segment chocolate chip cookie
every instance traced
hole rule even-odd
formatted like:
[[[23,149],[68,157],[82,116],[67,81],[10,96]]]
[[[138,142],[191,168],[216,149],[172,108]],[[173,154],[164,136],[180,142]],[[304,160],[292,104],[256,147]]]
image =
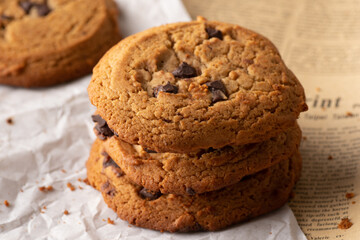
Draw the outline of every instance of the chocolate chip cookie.
[[[221,229],[244,220],[249,219],[281,207],[288,199],[292,189],[299,176],[301,167],[301,158],[297,151],[289,160],[285,160],[267,169],[253,175],[249,175],[238,183],[216,191],[201,194],[185,195],[163,194],[149,190],[140,185],[131,182],[118,166],[107,157],[100,140],[96,140],[93,146],[87,163],[88,179],[93,187],[101,191],[105,201],[118,215],[122,219],[137,226],[163,231],[177,232],[176,231],[184,232],[206,230],[213,231]]]
[[[298,125],[264,142],[237,146],[227,146],[220,149],[209,149],[187,154],[175,153],[157,153],[149,149],[143,148],[139,145],[133,145],[125,142],[114,136],[106,139],[103,143],[105,150],[126,174],[128,178],[132,181],[153,191],[160,191],[161,193],[190,194],[200,193],[217,190],[240,181],[244,176],[253,174],[289,158],[298,149],[301,138],[301,131]]]
[[[265,37],[236,25],[209,21],[199,20],[191,22],[171,24],[153,28],[124,39],[107,53],[94,69],[94,73],[88,89],[90,100],[97,108],[98,113],[118,137],[126,142],[159,152],[169,152],[188,153],[210,148],[218,149],[230,145],[240,145],[264,141],[293,126],[300,112],[307,109],[303,88],[292,72],[287,68],[273,44]]]
[[[120,40],[120,36],[117,21],[117,8],[113,0],[1,0],[0,6],[0,84],[28,87],[43,87],[65,82],[84,75],[90,73],[93,67],[107,50]]]

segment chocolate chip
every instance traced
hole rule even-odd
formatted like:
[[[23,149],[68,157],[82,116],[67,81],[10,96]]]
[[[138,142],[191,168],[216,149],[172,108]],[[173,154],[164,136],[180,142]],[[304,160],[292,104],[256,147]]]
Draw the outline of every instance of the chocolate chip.
[[[113,172],[115,173],[116,177],[120,177],[126,174],[120,169],[122,168],[112,168]]]
[[[116,195],[116,190],[114,189],[108,189],[105,193],[110,196],[113,197]]]
[[[208,27],[205,29],[208,35],[208,37],[209,39],[214,37],[219,39],[222,40],[223,40],[223,36],[222,32],[214,28]]]
[[[215,80],[217,81],[209,82],[205,84],[211,92],[212,94],[212,103],[215,103],[219,101],[225,100],[229,97],[227,97],[227,92],[226,88],[221,80]]]
[[[13,17],[2,14],[0,16],[1,20],[5,20],[10,21],[14,19]]]
[[[173,76],[179,78],[189,78],[196,77],[197,75],[196,69],[189,65],[185,62],[182,62],[179,67],[172,72]]]
[[[106,167],[112,166],[116,168],[120,168],[114,161],[106,152],[105,152],[100,153],[104,156],[103,164],[103,168],[108,168]]]
[[[248,65],[250,65],[254,63],[253,59],[244,59],[243,62]]]
[[[95,122],[101,127],[103,127],[107,125],[106,121],[99,115],[93,115],[91,116],[93,121],[94,122]]]
[[[184,233],[190,232],[194,232],[207,231],[197,222],[195,222],[195,224],[184,227],[180,229],[179,228],[179,232],[186,232]]]
[[[186,191],[189,195],[195,195],[196,193],[192,188],[188,187],[187,186]]]
[[[26,14],[30,14],[29,13],[31,9],[34,5],[34,4],[28,1],[21,1],[20,3],[19,1],[19,6],[24,10]]]
[[[99,115],[93,115],[91,116],[93,121],[96,122],[95,129],[99,138],[99,139],[104,140],[108,137],[110,137],[114,135],[114,133],[109,127],[105,120]]]
[[[159,191],[157,192],[152,191],[145,188],[142,188],[139,192],[140,196],[144,199],[149,200],[154,200],[158,198],[162,195]]]
[[[48,15],[51,11],[51,9],[49,8],[47,4],[37,4],[33,6],[36,8],[36,9],[39,16],[44,16]]]
[[[114,160],[104,151],[101,153],[104,157],[103,163],[103,167],[104,169],[110,166],[112,167],[112,171],[114,172],[117,177],[120,177],[124,175],[124,173]]]
[[[39,16],[44,16],[48,15],[51,11],[51,10],[46,3],[44,4],[39,4],[33,3],[29,1],[21,1],[20,3],[19,1],[19,6],[24,10],[26,14],[29,14],[31,9],[34,7],[35,7]]]
[[[158,97],[159,92],[163,92],[172,93],[176,94],[178,91],[178,87],[174,85],[173,85],[169,82],[165,85],[160,85],[156,87],[153,88],[153,93],[154,97]]]
[[[145,148],[142,149],[148,153],[158,153],[156,151]]]
[[[101,190],[104,191],[110,186],[110,184],[107,180],[103,185],[102,183]]]
[[[1,14],[0,17],[0,27],[1,29],[5,29],[7,24],[15,18],[12,17],[7,15]]]
[[[226,100],[227,98],[227,97],[222,91],[218,90],[214,90],[212,93],[212,103],[217,103],[215,102]]]
[[[106,192],[104,193],[112,197],[114,197],[116,195],[116,191],[112,185],[110,185],[109,181],[106,181],[105,183],[101,185],[101,191],[102,191]]]
[[[210,91],[219,90],[225,93],[227,92],[225,87],[222,81],[221,80],[217,80],[215,81],[209,82],[205,84],[208,88]]]

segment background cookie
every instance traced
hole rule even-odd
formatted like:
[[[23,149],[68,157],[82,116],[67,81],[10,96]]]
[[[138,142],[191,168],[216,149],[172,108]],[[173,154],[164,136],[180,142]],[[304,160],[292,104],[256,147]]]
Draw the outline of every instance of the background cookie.
[[[238,222],[258,216],[280,207],[287,201],[292,189],[300,174],[301,164],[301,158],[298,152],[289,160],[285,160],[274,166],[256,174],[248,177],[239,183],[220,190],[192,196],[186,195],[175,195],[171,194],[161,195],[161,193],[152,192],[130,181],[113,162],[108,162],[106,157],[101,155],[103,150],[100,140],[96,140],[91,151],[90,157],[87,163],[87,172],[90,183],[97,189],[102,192],[105,202],[123,219],[134,225],[157,230],[174,232],[179,231],[193,231],[206,230],[215,231],[226,227]]]
[[[90,100],[97,108],[99,114],[122,140],[160,152],[192,152],[210,147],[219,148],[229,145],[238,145],[263,141],[294,125],[299,113],[307,109],[303,88],[292,72],[284,64],[277,50],[269,40],[253,32],[232,24],[206,21],[194,21],[192,22],[172,24],[150,29],[132,36],[122,41],[108,52],[94,69],[94,74],[88,89]]]
[[[34,87],[48,86],[64,82],[90,73],[93,67],[101,57],[109,48],[120,40],[117,22],[117,8],[113,0],[5,0],[1,0],[0,6],[0,84],[6,84],[15,86]]]
[[[162,193],[189,194],[201,193],[216,190],[235,183],[241,180],[244,176],[253,174],[289,158],[294,152],[298,150],[301,138],[301,130],[297,125],[285,132],[264,142],[237,146],[229,146],[219,149],[208,149],[189,154],[171,153],[157,153],[148,149],[144,149],[139,145],[132,145],[120,140],[114,136],[106,139],[103,144],[105,150],[126,174],[128,178],[132,181],[153,191],[161,191]]]

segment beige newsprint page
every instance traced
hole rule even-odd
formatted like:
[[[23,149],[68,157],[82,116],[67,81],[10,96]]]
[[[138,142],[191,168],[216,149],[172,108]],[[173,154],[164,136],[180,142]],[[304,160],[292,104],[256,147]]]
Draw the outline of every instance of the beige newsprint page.
[[[194,19],[198,14],[210,19],[236,23],[254,30],[270,38],[279,49],[286,63],[298,77],[305,87],[309,108],[309,112],[303,113],[299,121],[303,131],[303,138],[301,149],[304,162],[302,177],[295,190],[295,196],[290,204],[301,228],[309,239],[360,239],[360,55],[360,1],[354,0],[307,0],[299,1],[277,0],[257,0],[253,1],[235,0],[228,1],[216,0],[211,1],[193,0],[184,0],[185,5]],[[338,228],[338,224],[346,217],[354,224],[346,230]]]

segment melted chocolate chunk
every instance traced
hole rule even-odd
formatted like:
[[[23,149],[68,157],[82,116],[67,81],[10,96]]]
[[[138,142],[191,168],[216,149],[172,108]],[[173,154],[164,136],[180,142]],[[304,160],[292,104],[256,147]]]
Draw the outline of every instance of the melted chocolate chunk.
[[[212,103],[217,103],[215,102],[226,100],[227,98],[227,97],[222,91],[218,90],[214,90],[212,93]]]
[[[149,190],[145,188],[142,188],[139,192],[140,196],[144,199],[149,200],[154,200],[158,198],[162,195],[161,192],[156,192]]]
[[[197,222],[195,222],[195,224],[191,226],[187,226],[180,229],[179,232],[194,232],[207,231]]]
[[[116,192],[117,191],[113,188],[114,187],[110,185],[109,181],[106,181],[101,187],[101,191],[103,191],[108,195],[112,197],[115,196]]]
[[[145,148],[142,149],[148,153],[158,153],[156,151]]]
[[[229,97],[227,95],[227,91],[222,81],[220,80],[215,81],[206,83],[206,85],[212,94],[212,103],[216,103],[216,102],[225,100]]]
[[[48,15],[51,11],[51,9],[49,8],[47,4],[37,4],[33,6],[36,8],[36,9],[39,16],[44,16]]]
[[[209,39],[214,37],[219,39],[222,40],[223,40],[223,36],[222,32],[216,29],[209,27],[208,27],[205,29],[208,35]]]
[[[179,78],[189,78],[196,77],[197,75],[196,69],[189,65],[185,62],[182,62],[179,67],[172,72],[173,76]]]
[[[121,177],[121,176],[125,175],[121,168],[117,165],[117,164],[107,153],[103,151],[101,154],[104,156],[103,165],[103,167],[104,169],[110,166],[112,167],[112,171],[114,172],[117,177]]]
[[[97,123],[96,124],[95,127],[94,127],[98,134],[96,135],[100,138],[98,139],[104,140],[108,137],[110,137],[114,135],[114,133],[109,127],[105,120],[99,115],[92,115],[92,120]]]
[[[225,87],[222,81],[221,80],[217,80],[215,81],[214,81],[206,83],[206,85],[210,91],[219,90],[225,93],[227,92]]]
[[[13,17],[2,14],[0,16],[0,27],[1,29],[5,29],[6,25],[11,21],[13,20]]]
[[[153,93],[154,97],[158,97],[159,92],[163,92],[172,93],[176,94],[178,91],[178,87],[174,85],[173,85],[169,82],[165,85],[160,85],[156,87],[153,88]]]
[[[105,152],[100,153],[104,156],[103,164],[103,168],[108,168],[106,167],[112,166],[116,168],[120,168],[114,161],[106,152]]]
[[[26,14],[30,14],[29,13],[31,9],[34,5],[34,4],[28,1],[21,1],[20,3],[19,1],[19,6],[23,9]]]
[[[51,11],[51,10],[46,3],[42,4],[33,3],[29,1],[21,1],[20,3],[19,1],[19,6],[23,9],[26,14],[29,14],[31,9],[34,7],[35,7],[39,16],[44,16],[48,15]]]
[[[94,123],[95,122],[101,127],[103,127],[108,124],[106,122],[100,115],[93,115],[91,116]]]
[[[120,169],[122,168],[112,168],[113,172],[115,173],[116,177],[120,177],[126,174]]]
[[[189,195],[195,195],[196,193],[192,188],[188,187],[187,186],[186,191]]]
[[[1,16],[0,14],[0,18],[1,20],[5,20],[9,21],[13,20],[13,17],[2,14]]]

